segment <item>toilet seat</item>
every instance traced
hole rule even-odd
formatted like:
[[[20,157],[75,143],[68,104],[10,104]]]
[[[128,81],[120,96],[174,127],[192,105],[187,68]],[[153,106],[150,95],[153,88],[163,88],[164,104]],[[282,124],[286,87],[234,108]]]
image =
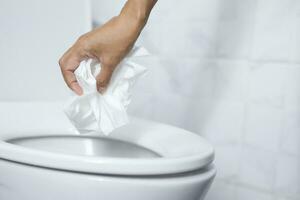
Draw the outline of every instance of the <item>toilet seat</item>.
[[[181,173],[196,170],[207,166],[213,161],[214,155],[213,147],[201,137],[185,130],[164,124],[136,118],[132,118],[130,124],[120,128],[111,133],[110,138],[134,144],[150,150],[160,155],[160,157],[140,158],[122,158],[91,156],[69,155],[61,153],[45,151],[40,150],[10,143],[10,141],[16,138],[55,136],[74,136],[74,131],[62,112],[58,103],[52,103],[37,102],[33,103],[0,103],[0,108],[1,112],[0,117],[1,122],[0,129],[0,159],[32,165],[60,170],[100,174],[127,175],[156,175]],[[88,136],[96,137],[100,137],[98,134],[92,133]],[[75,137],[83,137],[81,134]]]

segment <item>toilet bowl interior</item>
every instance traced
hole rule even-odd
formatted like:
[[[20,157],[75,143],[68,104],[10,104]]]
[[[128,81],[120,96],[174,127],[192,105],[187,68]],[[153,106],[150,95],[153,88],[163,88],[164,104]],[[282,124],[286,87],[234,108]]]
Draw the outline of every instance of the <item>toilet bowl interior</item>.
[[[157,158],[162,156],[149,149],[136,144],[131,143],[115,139],[93,136],[81,136],[59,135],[53,136],[26,137],[7,140],[6,142],[13,144],[44,151],[66,154],[66,155],[85,156],[103,157],[126,158]]]

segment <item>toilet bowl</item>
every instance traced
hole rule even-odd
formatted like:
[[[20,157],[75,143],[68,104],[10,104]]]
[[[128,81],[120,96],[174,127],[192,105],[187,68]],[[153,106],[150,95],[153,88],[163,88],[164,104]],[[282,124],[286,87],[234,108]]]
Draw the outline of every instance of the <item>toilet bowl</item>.
[[[92,133],[81,135],[76,133],[61,111],[59,103],[39,102],[19,103],[0,103],[0,187],[0,199],[7,200],[17,200],[21,199],[30,200],[77,200],[94,200],[98,199],[113,200],[123,199],[138,200],[196,200],[203,199],[211,184],[216,173],[215,167],[212,163],[214,156],[214,151],[211,145],[201,137],[188,131],[164,124],[132,117],[130,123],[112,132],[110,136],[105,137],[98,133]]]

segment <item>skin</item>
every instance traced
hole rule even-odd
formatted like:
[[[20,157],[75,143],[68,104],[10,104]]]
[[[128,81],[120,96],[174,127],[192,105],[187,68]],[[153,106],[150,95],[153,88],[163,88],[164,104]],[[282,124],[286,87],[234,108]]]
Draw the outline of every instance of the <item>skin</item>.
[[[121,61],[128,53],[132,48],[135,42],[139,36],[146,23],[151,11],[157,0],[128,0],[119,15],[114,17],[102,26],[95,29],[83,35],[76,41],[74,45],[69,48],[60,59],[59,62],[64,79],[69,88],[74,91],[78,95],[82,95],[83,93],[82,89],[77,82],[74,72],[78,67],[81,61],[88,58],[96,59],[101,62],[102,68],[100,73],[96,78],[97,84],[97,88],[100,93],[104,93],[106,88],[115,69]]]

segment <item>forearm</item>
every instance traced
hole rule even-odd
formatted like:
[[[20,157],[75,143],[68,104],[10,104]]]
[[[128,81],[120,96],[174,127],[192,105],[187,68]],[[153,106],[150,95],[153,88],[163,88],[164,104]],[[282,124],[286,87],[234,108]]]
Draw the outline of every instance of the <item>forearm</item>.
[[[157,1],[158,0],[128,0],[125,4],[123,8],[120,13],[120,16],[124,16],[127,17],[132,20],[133,23],[137,23],[138,26],[142,29],[145,25],[147,21],[151,11]]]

